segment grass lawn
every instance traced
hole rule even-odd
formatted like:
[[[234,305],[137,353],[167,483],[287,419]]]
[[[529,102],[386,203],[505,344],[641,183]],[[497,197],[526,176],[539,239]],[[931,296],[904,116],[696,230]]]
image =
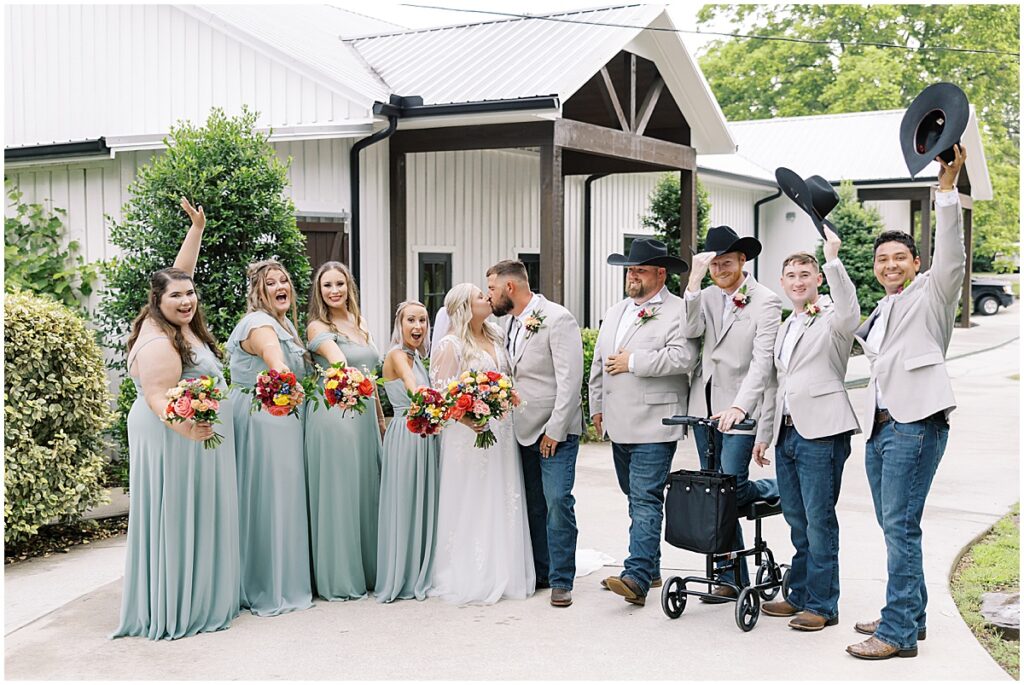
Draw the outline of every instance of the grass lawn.
[[[1001,667],[1015,679],[1019,678],[1020,642],[1003,639],[995,629],[987,626],[980,612],[982,594],[987,592],[1020,591],[1020,549],[1019,502],[1007,515],[996,524],[991,532],[967,552],[956,567],[951,579],[952,595],[963,618],[977,638]]]

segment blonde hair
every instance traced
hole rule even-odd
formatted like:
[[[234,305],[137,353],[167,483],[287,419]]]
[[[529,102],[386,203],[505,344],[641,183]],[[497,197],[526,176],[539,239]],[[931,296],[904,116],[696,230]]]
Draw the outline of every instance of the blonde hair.
[[[321,278],[327,271],[337,270],[345,277],[347,293],[345,303],[346,310],[353,316],[358,329],[364,333],[368,342],[372,341],[368,328],[359,306],[359,290],[348,267],[343,263],[335,261],[329,261],[322,264],[317,270],[312,280],[308,309],[308,319],[307,324],[318,321],[326,324],[333,333],[340,333],[331,318],[330,309],[323,297],[320,285]]]
[[[283,273],[286,279],[291,286],[291,320],[294,326],[293,337],[300,346],[305,347],[297,336],[298,327],[296,297],[296,293],[293,279],[283,264],[274,259],[270,259],[250,264],[247,268],[248,287],[247,298],[247,313],[262,311],[278,319],[265,283],[266,275],[273,270],[277,270]]]
[[[404,310],[410,306],[419,306],[427,309],[421,302],[414,300],[408,300],[399,304],[396,310],[393,331],[391,341],[392,348],[404,348],[404,343],[401,323]],[[427,310],[427,320],[423,340],[419,348],[414,351],[419,353],[420,357],[425,358],[429,356],[430,342],[430,330],[429,311]]]
[[[470,331],[470,323],[472,319],[472,308],[470,300],[475,290],[480,290],[477,286],[471,283],[461,283],[450,289],[445,298],[444,305],[450,320],[450,325],[448,334],[454,337],[462,343],[465,357],[474,352],[483,353]],[[499,328],[489,321],[485,320],[483,324],[484,335],[495,343],[501,343],[501,333]]]

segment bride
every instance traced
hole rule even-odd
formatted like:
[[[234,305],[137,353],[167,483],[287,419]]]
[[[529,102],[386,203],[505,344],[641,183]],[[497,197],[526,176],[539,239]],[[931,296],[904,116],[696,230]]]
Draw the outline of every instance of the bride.
[[[446,427],[441,434],[440,472],[436,546],[433,567],[433,586],[428,594],[456,603],[492,604],[503,598],[524,599],[535,591],[535,575],[525,502],[520,456],[509,413],[503,420],[491,420],[490,427],[498,440],[487,449],[473,447],[477,431],[467,417]],[[464,283],[451,288],[443,303],[450,319],[450,329],[431,354],[430,373],[433,385],[441,389],[465,370],[510,372],[499,329],[487,321],[491,308],[482,291],[471,283]]]

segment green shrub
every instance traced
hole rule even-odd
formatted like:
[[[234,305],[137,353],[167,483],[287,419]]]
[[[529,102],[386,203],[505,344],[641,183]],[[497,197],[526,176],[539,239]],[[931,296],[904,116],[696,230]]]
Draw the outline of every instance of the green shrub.
[[[680,256],[680,179],[678,173],[668,172],[661,177],[651,194],[649,212],[640,218],[642,225],[654,230],[656,238],[665,243],[669,254]],[[710,225],[710,204],[707,191],[698,179],[696,186],[697,194],[697,253],[702,251],[707,231]],[[681,282],[679,274],[670,274],[666,284],[671,292],[681,296],[686,281]],[[692,255],[681,255],[686,262],[692,265]],[[705,277],[702,287],[710,284],[710,277]]]
[[[874,257],[873,241],[884,229],[884,224],[878,211],[872,207],[865,207],[858,199],[856,189],[850,181],[843,181],[838,190],[840,201],[828,216],[838,229],[842,244],[840,258],[857,290],[858,301],[863,315],[871,313],[885,292],[875,277],[873,269]],[[824,263],[823,249],[819,243],[816,256],[820,263]],[[829,290],[825,282],[818,290],[822,294],[828,294]]]
[[[581,436],[585,442],[598,439],[590,421],[589,398],[589,388],[588,384],[594,352],[599,330],[590,328],[582,328],[581,332],[583,345],[584,371],[582,385],[582,407],[587,435]]]
[[[105,368],[100,347],[82,319],[65,306],[29,293],[18,292],[7,295],[4,315],[5,373],[5,542],[10,543],[33,537],[40,526],[56,518],[67,521],[79,517],[85,510],[106,500],[101,478],[105,464],[103,432],[112,420]]]
[[[10,290],[23,290],[50,296],[67,306],[84,312],[83,302],[92,292],[92,286],[100,269],[96,263],[86,264],[79,252],[78,241],[71,241],[64,245],[66,210],[59,208],[47,209],[44,205],[22,203],[23,193],[13,184],[5,183],[9,207],[14,208],[14,216],[5,217],[5,289]]]
[[[247,264],[274,256],[292,273],[295,298],[303,298],[309,289],[311,270],[305,250],[305,239],[296,224],[293,202],[283,193],[288,183],[287,164],[280,161],[268,141],[269,133],[255,131],[256,114],[246,110],[234,119],[215,108],[203,128],[184,122],[174,127],[165,141],[168,149],[139,171],[129,190],[131,197],[122,209],[123,222],[111,225],[111,242],[121,250],[121,256],[103,264],[106,286],[100,303],[98,321],[107,345],[118,352],[112,365],[124,370],[123,346],[131,322],[147,300],[150,273],[172,265],[191,222],[178,203],[183,194],[195,205],[203,205],[207,221],[194,281],[211,331],[222,345],[246,310]],[[118,405],[119,419],[113,435],[123,459],[127,459],[127,433],[124,426],[135,392],[130,380],[122,384]]]

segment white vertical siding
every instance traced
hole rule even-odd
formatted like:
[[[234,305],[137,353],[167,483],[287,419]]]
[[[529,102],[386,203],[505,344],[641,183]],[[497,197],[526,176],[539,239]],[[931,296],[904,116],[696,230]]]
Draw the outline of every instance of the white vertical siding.
[[[893,201],[868,201],[863,203],[865,207],[873,207],[879,212],[886,230],[898,230],[911,233],[910,202],[906,200],[895,200]]]
[[[386,353],[391,332],[392,316],[390,309],[390,257],[389,154],[389,142],[382,141],[363,150],[360,154],[361,257],[360,262],[361,276],[360,283],[361,305],[367,318],[370,330],[381,353]]]
[[[753,236],[754,228],[753,206],[755,202],[763,197],[771,195],[773,191],[767,189],[762,191],[733,186],[721,182],[713,176],[700,176],[701,184],[707,189],[710,206],[710,226],[726,225],[732,227],[740,236]]]
[[[334,122],[371,116],[366,106],[353,103],[280,62],[272,61],[249,46],[169,5],[6,5],[5,10],[5,146],[10,147],[96,138],[106,135],[135,135],[164,133],[180,118],[202,123],[213,106],[221,106],[230,114],[237,114],[245,102],[258,111],[260,127]]]

